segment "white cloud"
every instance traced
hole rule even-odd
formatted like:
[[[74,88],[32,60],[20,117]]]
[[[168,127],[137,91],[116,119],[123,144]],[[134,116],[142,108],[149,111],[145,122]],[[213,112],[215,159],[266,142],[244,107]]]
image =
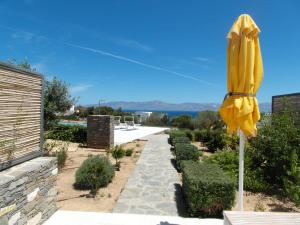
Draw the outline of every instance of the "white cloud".
[[[109,52],[104,51],[79,45],[70,43],[64,43],[64,44],[80,49],[110,57],[120,60],[128,62],[148,68],[164,72],[175,75],[179,77],[185,78],[188,79],[193,80],[200,83],[214,87],[217,87],[217,85],[213,83],[200,79],[194,76],[189,75],[171,70],[161,67],[145,63],[137,60],[131,59],[127,57],[122,56],[113,54]]]
[[[196,57],[195,59],[199,61],[209,63],[213,62],[213,60],[209,58],[201,57]]]
[[[21,32],[16,32],[12,34],[12,38],[17,39],[22,39],[24,42],[29,43],[31,42],[34,37],[34,34],[33,34],[29,32],[19,31]]]
[[[117,39],[113,39],[114,43],[118,44],[119,45],[131,48],[136,49],[147,52],[153,52],[154,50],[155,49],[147,45],[141,43],[137,41],[133,40],[119,38]]]
[[[86,90],[94,86],[90,84],[81,84],[79,85],[75,85],[70,87],[70,92],[73,93],[81,92]]]

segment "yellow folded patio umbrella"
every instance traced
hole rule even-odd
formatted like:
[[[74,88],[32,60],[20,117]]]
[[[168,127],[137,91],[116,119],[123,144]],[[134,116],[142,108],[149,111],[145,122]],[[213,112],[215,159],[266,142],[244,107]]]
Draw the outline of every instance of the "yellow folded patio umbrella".
[[[227,124],[228,132],[233,133],[239,131],[240,136],[239,157],[239,209],[243,211],[243,185],[244,163],[244,144],[245,140],[244,135],[249,136],[255,136],[257,131],[256,124],[260,118],[259,106],[256,98],[256,94],[263,78],[263,64],[260,50],[259,37],[260,30],[253,20],[249,15],[243,14],[238,17],[227,36],[228,40],[227,59],[227,87],[228,91],[220,108],[220,114],[226,124]]]
[[[243,14],[238,17],[227,36],[228,40],[227,59],[227,86],[228,92],[220,109],[220,114],[226,124],[230,133],[234,133],[239,129],[247,136],[255,136],[257,131],[256,124],[260,118],[258,102],[255,96],[261,83],[263,76],[263,66],[258,35],[260,31],[258,27],[249,15]]]

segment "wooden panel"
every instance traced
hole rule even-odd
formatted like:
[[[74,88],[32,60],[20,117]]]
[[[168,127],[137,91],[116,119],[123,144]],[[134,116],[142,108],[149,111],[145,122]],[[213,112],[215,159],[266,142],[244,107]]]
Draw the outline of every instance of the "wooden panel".
[[[40,155],[36,152],[41,152],[42,140],[42,121],[43,103],[42,99],[43,91],[43,77],[36,73],[23,70],[1,63],[0,64],[0,169],[4,169],[4,165],[14,165],[13,161],[22,162],[22,158],[26,159],[28,155]]]
[[[285,103],[287,103],[291,110],[295,111],[300,113],[300,93],[294,93],[292,94],[280,95],[272,97],[272,112],[274,113],[280,112],[284,109]]]

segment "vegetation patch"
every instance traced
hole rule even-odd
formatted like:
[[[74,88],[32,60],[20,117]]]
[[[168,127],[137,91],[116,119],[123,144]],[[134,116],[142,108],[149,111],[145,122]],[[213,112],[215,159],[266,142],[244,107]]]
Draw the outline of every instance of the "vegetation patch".
[[[175,153],[177,169],[180,170],[181,170],[181,165],[182,161],[189,160],[194,161],[198,161],[200,156],[202,152],[199,151],[196,146],[190,144],[184,143],[177,143],[175,146]]]
[[[190,143],[190,139],[188,137],[184,136],[185,137],[175,137],[172,141],[172,145],[175,146],[176,144],[183,143],[189,144]]]
[[[183,190],[184,194],[189,210],[190,215],[194,217],[196,216],[207,217],[222,217],[223,210],[228,210],[232,208],[234,204],[235,196],[235,184],[230,177],[225,174],[218,166],[213,164],[196,162],[190,161],[185,161],[182,166],[183,172]]]
[[[98,156],[91,156],[84,161],[80,167],[76,172],[75,177],[75,185],[74,183],[75,188],[82,189],[90,189],[93,196],[95,196],[99,188],[107,186],[112,180],[114,176],[115,172],[115,169],[107,157],[96,155]]]
[[[231,177],[237,188],[238,186],[239,162],[239,156],[238,151],[229,149],[221,151],[218,151],[210,157],[204,159],[205,162],[215,164],[219,166],[225,173]],[[265,182],[261,174],[261,169],[256,167],[253,164],[251,157],[251,153],[246,150],[244,157],[244,189],[248,191],[257,192],[264,192],[269,191],[270,187],[267,182]]]
[[[51,139],[65,141],[80,143],[85,144],[87,143],[87,128],[83,126],[77,125],[56,125],[53,129],[47,132],[45,136],[46,139]]]

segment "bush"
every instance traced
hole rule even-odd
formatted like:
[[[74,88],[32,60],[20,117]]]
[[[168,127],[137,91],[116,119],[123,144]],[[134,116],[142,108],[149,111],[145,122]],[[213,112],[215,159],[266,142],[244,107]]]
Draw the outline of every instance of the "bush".
[[[111,150],[112,156],[116,161],[116,165],[115,163],[116,170],[118,170],[119,172],[121,165],[119,160],[124,157],[126,153],[124,149],[120,146],[116,145],[118,146],[113,147],[112,152]]]
[[[186,144],[190,143],[190,139],[188,137],[184,136],[185,137],[178,137],[174,138],[172,142],[173,146],[174,146],[179,143],[188,143]]]
[[[281,114],[273,114],[269,117],[261,121],[261,127],[256,138],[253,138],[250,143],[253,157],[253,162],[256,167],[261,168],[262,175],[268,183],[278,190],[283,190],[286,195],[297,204],[300,205],[300,189],[299,187],[300,181],[300,120],[299,115],[293,113],[288,110],[284,110]]]
[[[211,141],[211,135],[210,130],[206,129],[203,129],[199,130],[195,130],[194,133],[194,140],[200,142],[205,143],[209,141],[210,139]]]
[[[178,128],[182,128],[193,129],[192,117],[189,115],[180,115],[180,116],[173,118],[171,122],[172,126],[174,126]]]
[[[168,140],[169,144],[173,145],[173,139],[177,137],[185,137],[186,135],[183,131],[177,130],[172,130],[174,131],[169,131],[169,138]]]
[[[210,151],[214,152],[218,150],[222,150],[224,148],[231,147],[229,148],[235,149],[238,147],[238,143],[239,139],[236,135],[229,136],[225,131],[226,130],[220,129],[213,130],[201,129],[203,130],[198,130],[194,131],[194,132],[195,141],[203,142]]]
[[[218,150],[222,150],[224,148],[228,146],[229,136],[223,130],[219,129],[220,130],[211,130],[209,135],[210,139],[205,144],[209,151],[214,152]]]
[[[114,167],[111,163],[107,157],[99,156],[100,155],[96,156],[92,156],[85,160],[80,167],[76,172],[75,177],[75,182],[74,186],[77,188],[84,189],[91,189],[91,193],[96,196],[97,191],[99,188],[107,186],[112,180],[115,174]]]
[[[183,143],[177,143],[175,146],[175,150],[176,164],[178,169],[181,170],[181,162],[185,160],[187,160],[198,161],[200,156],[200,151],[194,145]]]
[[[226,174],[230,176],[238,188],[239,161],[239,156],[238,151],[227,149],[222,151],[218,151],[214,154],[208,158],[203,161],[214,164],[218,165],[222,169],[223,169]],[[269,186],[264,180],[262,176],[260,171],[261,169],[254,166],[252,162],[251,154],[249,151],[245,151],[244,158],[244,189],[248,191],[259,192],[263,192],[268,190]]]
[[[58,168],[60,169],[64,167],[65,165],[65,163],[67,159],[67,150],[63,149],[60,149],[62,150],[56,152],[57,162]]]
[[[125,155],[128,156],[132,156],[133,152],[133,149],[131,148],[132,149],[128,149],[125,151]]]
[[[216,217],[222,217],[222,210],[230,210],[234,204],[235,194],[235,185],[231,178],[224,173],[219,167],[213,164],[195,162],[191,161],[185,161],[183,164],[183,190],[184,194],[189,210],[191,216]]]
[[[48,131],[45,137],[47,139],[51,139],[65,141],[80,143],[84,143],[83,144],[87,143],[87,128],[79,125],[73,126],[75,125],[58,125],[52,130]]]
[[[180,131],[184,132],[185,136],[189,138],[191,142],[192,140],[193,142],[194,137],[193,139],[193,132],[189,129],[184,129]]]
[[[206,110],[208,111],[203,111],[199,112],[195,118],[193,120],[195,128],[208,129],[213,129],[220,128],[224,127],[225,124],[222,121],[218,112],[214,111],[210,111]]]

